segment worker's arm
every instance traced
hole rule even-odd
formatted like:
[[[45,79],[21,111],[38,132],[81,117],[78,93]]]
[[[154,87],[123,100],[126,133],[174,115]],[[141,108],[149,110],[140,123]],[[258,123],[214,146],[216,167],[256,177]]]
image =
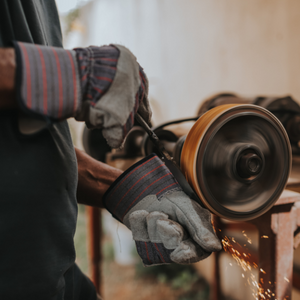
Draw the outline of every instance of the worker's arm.
[[[15,52],[13,48],[0,48],[0,109],[7,109],[16,108],[17,106],[14,94],[15,89],[14,88],[15,73],[16,65],[15,56]]]
[[[84,204],[97,207],[103,207],[102,197],[107,190],[114,181],[122,174],[121,170],[111,167],[108,165],[98,161],[94,159],[79,149],[75,148],[77,158],[78,166],[78,176],[77,199],[78,203]]]
[[[97,47],[79,48],[71,50],[66,50],[62,48],[15,42],[14,45],[16,61],[15,84],[15,96],[18,107],[30,116],[45,119],[48,124],[72,117],[79,121],[85,121],[89,127],[100,128],[109,145],[114,148],[118,148],[133,125],[134,121],[134,116],[137,111],[143,116],[146,121],[150,122],[151,112],[148,100],[148,82],[145,74],[132,53],[122,45],[113,45]]]

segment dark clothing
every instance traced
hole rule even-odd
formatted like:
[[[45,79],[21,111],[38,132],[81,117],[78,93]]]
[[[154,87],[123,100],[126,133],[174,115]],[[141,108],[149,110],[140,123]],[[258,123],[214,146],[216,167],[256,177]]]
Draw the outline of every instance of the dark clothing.
[[[90,281],[83,275],[75,264],[75,253],[73,239],[76,225],[77,211],[76,189],[77,185],[77,162],[67,122],[63,121],[56,123],[36,134],[26,136],[20,133],[18,129],[17,111],[0,111],[0,272],[0,299],[45,300],[55,300],[96,299],[96,293]],[[0,0],[0,47],[9,47],[12,40],[62,47],[62,39],[56,5],[54,0]]]
[[[62,38],[60,25],[55,2],[54,0],[0,0],[0,21],[1,27],[0,46],[8,46],[12,40],[24,42],[62,47]]]

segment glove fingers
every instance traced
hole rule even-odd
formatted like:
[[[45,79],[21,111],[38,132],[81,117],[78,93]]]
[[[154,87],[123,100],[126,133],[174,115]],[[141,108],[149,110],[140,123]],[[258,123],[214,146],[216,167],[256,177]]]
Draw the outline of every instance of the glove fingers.
[[[198,245],[200,245],[205,251],[210,252],[222,250],[222,246],[220,241],[217,237],[212,226],[211,219],[211,215],[208,210],[203,208],[196,202],[187,197],[183,192],[175,192],[170,196],[166,196],[166,198],[161,201],[165,211],[168,213],[168,207],[170,207],[170,202],[176,206],[176,211],[174,216],[179,223],[184,226],[188,233]]]
[[[147,266],[160,264],[171,263],[170,255],[173,250],[169,250],[165,248],[163,244],[159,241],[152,243],[149,236],[148,232],[152,233],[152,239],[154,240],[155,233],[156,229],[156,221],[159,219],[167,219],[168,217],[165,213],[155,212],[150,214],[144,210],[139,210],[134,212],[129,215],[129,220],[130,228],[132,232],[136,245],[137,251],[143,262]]]
[[[213,228],[211,220],[211,214],[208,210],[203,208],[197,203],[193,201],[192,204],[197,216],[194,221],[196,221],[194,226],[194,230],[195,232],[193,236],[192,234],[193,239],[205,250],[209,252],[219,251],[222,249],[222,245]],[[198,225],[202,223],[202,227]],[[197,223],[197,217],[199,221]]]
[[[161,243],[162,241],[158,231],[157,224],[159,220],[167,220],[169,216],[164,213],[156,211],[153,212],[149,213],[146,218],[147,224],[148,235],[151,242],[156,243]]]
[[[134,212],[129,215],[129,220],[130,228],[132,232],[133,238],[136,241],[143,241],[147,242],[149,241],[149,237],[147,227],[147,223],[146,219],[149,214],[147,211],[143,210],[139,210]]]
[[[180,264],[189,264],[197,262],[206,258],[211,254],[211,252],[207,252],[191,239],[187,239],[189,240],[182,241],[178,247],[171,253],[170,257],[173,262]]]
[[[178,247],[183,240],[187,239],[187,234],[183,227],[179,224],[178,223],[168,219],[161,219],[157,220],[157,232],[164,246],[168,249],[174,249]]]

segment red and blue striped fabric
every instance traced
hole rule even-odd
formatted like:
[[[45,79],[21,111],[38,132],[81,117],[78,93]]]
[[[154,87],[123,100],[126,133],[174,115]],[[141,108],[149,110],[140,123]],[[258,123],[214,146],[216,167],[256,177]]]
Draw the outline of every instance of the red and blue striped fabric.
[[[120,54],[119,50],[115,46],[109,45],[111,46],[104,46],[100,47],[92,46],[85,48],[75,48],[74,50],[76,53],[79,66],[80,79],[82,88],[83,100],[90,100],[90,103],[93,107],[99,99],[107,92],[110,86],[114,79],[117,68],[118,59]]]
[[[163,161],[153,154],[148,156],[131,167],[118,178],[109,189],[104,196],[103,201],[106,207],[113,215],[117,219],[122,222],[127,213],[137,204],[148,195],[156,195],[158,200],[171,191],[181,191],[182,189],[170,171],[165,165]],[[162,243],[153,243],[150,241],[135,241],[137,250],[145,265],[151,265],[172,263],[170,256],[174,249],[166,249]]]
[[[19,104],[28,111],[52,119],[58,120],[67,118],[74,115],[80,106],[82,101],[81,96],[81,90],[77,66],[76,55],[75,51],[65,50],[61,48],[37,45],[19,42],[15,42],[15,46],[17,61],[17,91]]]
[[[113,183],[104,196],[103,200],[107,208],[118,220],[122,222],[124,217],[132,207],[148,195],[156,195],[158,199],[171,190],[182,190],[180,186],[170,171],[159,157],[153,154],[148,156],[135,164],[125,172]]]
[[[170,258],[171,253],[175,250],[171,249],[166,249],[162,243],[156,243],[139,241],[135,241],[138,254],[139,254],[143,261],[144,265],[151,265],[164,264],[173,263],[173,262]]]

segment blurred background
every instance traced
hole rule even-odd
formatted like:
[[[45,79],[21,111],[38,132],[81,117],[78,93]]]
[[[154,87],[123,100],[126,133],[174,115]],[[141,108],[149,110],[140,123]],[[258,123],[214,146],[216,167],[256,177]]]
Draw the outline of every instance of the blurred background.
[[[115,43],[124,45],[132,51],[145,71],[150,81],[150,100],[153,112],[153,125],[179,118],[195,116],[200,105],[204,99],[218,92],[232,92],[246,96],[261,95],[291,95],[297,102],[300,97],[300,2],[296,0],[253,0],[249,1],[231,0],[150,0],[56,0],[60,14],[65,48],[82,47]],[[134,249],[130,234],[123,226],[116,223],[109,214],[104,213],[103,220],[104,235],[103,240],[103,290],[105,299],[178,299],[182,300],[209,299],[210,289],[209,285],[213,275],[213,262],[210,258],[192,267],[175,266],[143,268]],[[223,257],[221,270],[224,274],[222,284],[225,299],[253,299],[253,292],[245,282],[241,270],[229,256]],[[85,209],[82,205],[79,210],[78,225],[76,237],[77,262],[88,275],[86,237],[86,218]],[[70,121],[74,144],[83,150],[81,139],[84,124]],[[299,293],[295,289],[293,299],[300,299]],[[254,246],[258,238],[254,232],[252,238]]]

